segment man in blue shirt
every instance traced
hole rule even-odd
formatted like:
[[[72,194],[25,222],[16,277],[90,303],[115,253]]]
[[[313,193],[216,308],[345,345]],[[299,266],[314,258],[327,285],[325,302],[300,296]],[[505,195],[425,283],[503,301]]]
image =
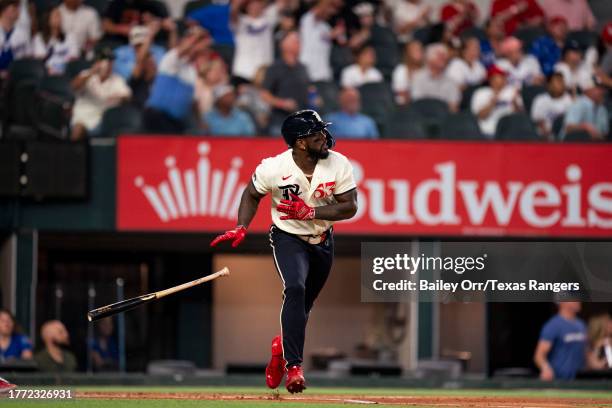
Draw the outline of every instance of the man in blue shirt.
[[[327,115],[326,120],[333,123],[330,126],[330,130],[337,138],[377,139],[379,135],[375,122],[369,117],[360,113],[361,106],[360,95],[356,89],[347,87],[341,90],[339,98],[340,110]]]
[[[605,140],[609,131],[609,114],[604,104],[606,89],[603,84],[594,77],[592,78],[587,78],[579,84],[583,91],[583,95],[579,96],[569,107],[565,117],[564,127],[562,132],[561,139],[564,139],[567,134],[573,132],[585,132],[589,134],[592,140]]]
[[[574,378],[577,372],[584,367],[587,342],[587,332],[585,323],[576,316],[582,307],[580,302],[565,302],[558,302],[558,314],[552,318],[543,326],[534,356],[534,362],[540,370],[540,380],[549,381],[555,379],[570,380]]]
[[[232,32],[230,29],[229,15],[230,17],[230,2],[226,0],[216,0],[212,4],[204,6],[192,12],[186,17],[197,22],[210,33],[214,40],[214,44],[227,45],[234,45],[234,41]]]
[[[214,108],[205,114],[205,120],[208,130],[207,134],[218,136],[253,136],[255,133],[255,127],[253,122],[248,114],[235,107],[235,93],[233,87],[229,85],[219,85],[213,89]]]
[[[529,52],[537,58],[540,64],[543,74],[547,76],[551,75],[554,71],[554,66],[561,58],[562,49],[565,43],[568,31],[568,25],[566,19],[561,16],[557,16],[550,19],[547,26],[548,34],[540,37],[531,44]]]

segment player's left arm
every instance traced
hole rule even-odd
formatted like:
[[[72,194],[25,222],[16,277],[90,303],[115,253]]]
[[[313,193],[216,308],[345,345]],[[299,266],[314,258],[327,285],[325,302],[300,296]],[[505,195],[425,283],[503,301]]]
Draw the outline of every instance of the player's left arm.
[[[314,218],[322,220],[335,221],[343,220],[352,218],[356,214],[358,206],[357,203],[357,188],[353,189],[338,195],[335,195],[336,203],[323,206],[315,207],[315,214]]]

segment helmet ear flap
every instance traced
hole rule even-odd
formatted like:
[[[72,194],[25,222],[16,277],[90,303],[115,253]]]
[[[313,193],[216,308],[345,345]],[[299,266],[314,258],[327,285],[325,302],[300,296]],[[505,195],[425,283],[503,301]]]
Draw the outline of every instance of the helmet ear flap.
[[[330,149],[334,147],[336,142],[334,137],[331,134],[325,127],[322,131],[324,134],[326,138],[327,146]]]

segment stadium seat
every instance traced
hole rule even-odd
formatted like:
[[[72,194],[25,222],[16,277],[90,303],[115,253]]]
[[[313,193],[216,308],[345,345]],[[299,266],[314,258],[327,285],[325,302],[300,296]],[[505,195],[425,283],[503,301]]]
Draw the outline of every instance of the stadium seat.
[[[135,133],[140,131],[142,126],[141,117],[141,111],[133,105],[126,104],[115,107],[109,109],[104,112],[101,123],[101,135],[104,137],[110,137],[114,138],[123,133]]]
[[[330,113],[338,109],[338,95],[339,91],[336,83],[332,82],[325,82],[321,81],[319,82],[315,82],[312,84],[316,87],[317,91],[323,102],[323,105],[320,109],[321,113],[325,114]]]
[[[196,10],[206,6],[212,4],[212,0],[196,0],[194,1],[190,1],[186,3],[183,9],[183,16],[186,17],[191,13]]]
[[[71,79],[75,78],[80,72],[91,67],[93,62],[85,59],[78,59],[69,62],[66,67],[65,75]]]
[[[394,32],[388,28],[384,27],[377,27],[374,33],[376,40],[375,47],[377,55],[377,62],[376,66],[387,80],[391,80],[391,75],[399,60],[399,47]]]
[[[334,78],[339,81],[342,69],[349,65],[353,63],[353,56],[350,48],[346,47],[339,46],[334,44],[331,51],[330,58],[330,63],[332,67]]]
[[[460,110],[463,111],[470,111],[471,109],[471,100],[474,93],[477,89],[481,87],[481,85],[472,85],[465,88],[462,93],[462,98],[460,104]]]
[[[521,92],[521,96],[523,100],[525,111],[530,114],[531,110],[531,107],[536,96],[541,94],[546,93],[546,87],[537,85],[527,85],[522,87]]]
[[[461,112],[459,113],[451,114],[446,117],[441,124],[440,135],[440,139],[459,140],[486,140],[481,131],[475,116],[469,112]]]
[[[540,140],[535,128],[528,115],[524,113],[515,113],[502,117],[498,122],[495,134],[495,139],[505,141],[535,141]]]
[[[380,82],[378,83],[371,83],[365,84],[358,88],[361,96],[362,106],[362,113],[363,113],[371,117],[377,124],[380,133],[384,133],[382,128],[387,124],[389,113],[393,110],[394,106],[392,91],[387,83]]]
[[[36,97],[38,86],[38,81],[33,79],[22,80],[16,83],[11,83],[7,89],[3,103],[4,107],[2,111],[2,123],[3,135],[10,135],[14,138],[19,139],[22,135],[26,135],[26,139],[32,138],[29,136],[35,133],[34,125],[35,121],[35,115]]]
[[[410,104],[409,104],[407,109],[411,114],[413,116],[421,118],[421,120],[425,127],[428,138],[438,138],[442,121],[449,115],[449,110],[448,106],[444,101],[432,98],[426,98],[414,101]]]
[[[37,102],[36,106],[37,118],[35,122],[40,135],[63,139],[68,138],[68,129],[74,97],[70,84],[69,78],[62,76],[56,76],[52,77],[45,77],[40,84],[37,95]]]
[[[10,80],[13,83],[23,80],[28,80],[32,79],[39,80],[43,78],[46,72],[44,62],[40,59],[27,58],[23,59],[15,60],[10,64],[8,71]]]
[[[566,134],[563,140],[565,142],[593,142],[589,133],[585,131],[575,131]]]
[[[439,23],[426,26],[415,30],[412,37],[417,40],[421,42],[424,46],[432,43],[440,42],[442,40],[444,32],[444,25]]]
[[[562,128],[563,128],[565,117],[564,115],[560,115],[553,121],[552,125],[552,129],[553,135],[555,140],[560,140],[560,136]]]
[[[517,29],[513,36],[518,38],[522,42],[523,46],[523,50],[528,50],[530,47],[532,42],[538,38],[542,36],[547,34],[546,30],[542,28],[538,27],[528,27],[524,28]]]
[[[475,26],[467,29],[462,32],[460,36],[462,39],[466,39],[471,37],[475,37],[479,39],[480,40],[486,40],[487,38],[486,31],[480,27]]]
[[[570,41],[572,40],[577,42],[583,50],[586,50],[588,47],[597,45],[598,34],[595,32],[587,30],[582,30],[578,31],[573,31],[569,32],[566,41]]]
[[[426,139],[427,137],[425,126],[420,117],[416,116],[406,107],[399,108],[389,115],[388,120],[383,129],[382,138],[387,139]]]

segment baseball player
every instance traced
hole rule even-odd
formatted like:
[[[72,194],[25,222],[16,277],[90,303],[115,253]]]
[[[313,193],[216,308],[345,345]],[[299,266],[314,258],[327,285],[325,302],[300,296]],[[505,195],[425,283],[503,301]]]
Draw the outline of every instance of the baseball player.
[[[346,157],[331,149],[336,141],[326,128],[330,123],[322,121],[318,113],[312,110],[301,110],[290,115],[284,120],[281,130],[283,137],[290,149],[276,156],[265,159],[258,165],[242,196],[238,214],[237,227],[218,236],[211,243],[211,247],[225,240],[232,241],[232,247],[238,246],[244,239],[262,197],[269,193],[272,200],[270,238],[275,264],[283,285],[283,301],[281,311],[281,335],[272,339],[272,357],[266,369],[266,385],[273,389],[279,386],[286,371],[286,388],[291,393],[302,392],[306,387],[302,367],[305,330],[309,314],[315,300],[326,282],[333,260],[333,222],[353,217],[357,210],[356,186],[351,165]]]

